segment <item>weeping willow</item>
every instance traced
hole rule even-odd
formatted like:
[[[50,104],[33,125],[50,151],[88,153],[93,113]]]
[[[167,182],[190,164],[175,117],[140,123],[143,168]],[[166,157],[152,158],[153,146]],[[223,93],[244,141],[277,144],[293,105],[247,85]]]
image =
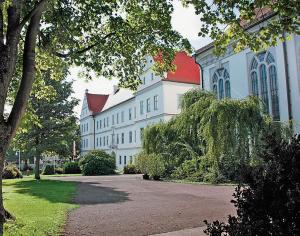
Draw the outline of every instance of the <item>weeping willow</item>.
[[[240,100],[229,99],[217,100],[214,94],[198,90],[192,90],[185,94],[182,101],[182,112],[167,123],[160,123],[147,128],[145,131],[143,146],[148,153],[159,153],[168,158],[169,162],[179,166],[183,161],[197,158],[207,160],[210,166],[210,170],[216,175],[225,174],[229,178],[233,178],[229,175],[234,175],[237,169],[255,162],[255,158],[260,147],[261,138],[273,123],[271,119],[263,113],[262,105],[259,99],[255,97],[250,97]],[[277,125],[277,131],[278,129],[281,125]]]

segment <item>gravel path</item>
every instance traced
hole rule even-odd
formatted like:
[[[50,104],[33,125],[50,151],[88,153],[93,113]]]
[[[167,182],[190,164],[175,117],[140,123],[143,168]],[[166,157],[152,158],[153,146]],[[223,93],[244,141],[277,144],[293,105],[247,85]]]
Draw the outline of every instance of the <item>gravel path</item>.
[[[79,208],[70,212],[65,230],[65,235],[70,236],[84,236],[88,235],[107,236],[138,236],[156,234],[203,226],[203,219],[210,221],[218,219],[221,220],[226,220],[228,214],[234,214],[234,209],[230,202],[234,188],[230,186],[195,185],[164,182],[148,181],[142,180],[141,175],[122,175],[120,176],[82,177],[60,177],[56,179],[67,181],[73,181],[77,182],[77,194],[74,200],[76,203],[81,204]]]

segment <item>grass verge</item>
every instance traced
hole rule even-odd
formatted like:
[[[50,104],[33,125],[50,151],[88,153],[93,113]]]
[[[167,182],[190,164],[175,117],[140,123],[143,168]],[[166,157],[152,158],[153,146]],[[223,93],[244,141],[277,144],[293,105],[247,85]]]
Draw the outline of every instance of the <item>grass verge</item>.
[[[4,204],[6,209],[16,217],[16,221],[10,221],[5,224],[5,231],[4,235],[10,235],[31,236],[60,235],[62,228],[66,221],[67,213],[69,210],[77,207],[77,205],[72,203],[72,198],[75,192],[75,184],[76,183],[45,179],[37,181],[29,177],[26,177],[22,179],[8,180],[4,180],[3,184],[4,198]]]

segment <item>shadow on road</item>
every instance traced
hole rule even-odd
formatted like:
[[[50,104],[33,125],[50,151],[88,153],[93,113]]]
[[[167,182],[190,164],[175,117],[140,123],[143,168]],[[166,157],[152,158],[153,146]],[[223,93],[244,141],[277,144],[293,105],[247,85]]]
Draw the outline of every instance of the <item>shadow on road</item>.
[[[100,186],[100,182],[77,182],[77,193],[74,200],[75,203],[83,205],[96,204],[106,204],[124,202],[129,200],[128,193],[124,191],[120,191],[115,188],[110,187],[106,187]]]
[[[74,202],[78,204],[86,205],[91,204],[105,204],[123,202],[129,200],[128,193],[123,191],[119,191],[114,188],[108,187],[103,187],[98,183],[92,182],[88,182],[64,181],[44,179],[39,181],[35,180],[30,180],[14,182],[7,182],[2,184],[7,187],[11,186],[14,187],[14,192],[22,194],[30,195],[35,197],[44,199],[51,202],[58,203],[69,203]],[[70,196],[71,193],[74,197],[67,197],[66,195]]]

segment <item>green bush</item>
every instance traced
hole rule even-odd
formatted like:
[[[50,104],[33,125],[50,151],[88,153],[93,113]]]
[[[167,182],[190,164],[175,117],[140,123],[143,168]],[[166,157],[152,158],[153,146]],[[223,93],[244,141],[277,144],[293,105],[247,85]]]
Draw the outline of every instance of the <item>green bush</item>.
[[[54,170],[54,166],[52,165],[46,165],[43,170],[42,173],[44,175],[51,175],[55,174]]]
[[[137,167],[133,164],[128,164],[130,165],[126,165],[123,170],[123,173],[126,174],[139,174],[140,172]]]
[[[94,150],[92,151],[91,151],[81,159],[79,163],[81,167],[83,175],[89,176],[98,175],[104,175],[115,174],[115,168],[116,170],[115,162],[115,158],[111,156],[105,152],[101,150]]]
[[[7,165],[3,170],[2,178],[4,179],[8,179],[23,178],[22,174],[18,168],[14,165]]]
[[[55,168],[55,173],[58,174],[63,174],[64,173],[64,169],[60,167],[56,167],[58,168]]]
[[[148,159],[147,163],[148,167],[147,166],[148,172],[148,174],[155,180],[161,179],[160,178],[163,173],[164,173],[165,169],[164,163],[162,158],[161,155],[154,154],[150,154],[149,156],[148,154]]]
[[[237,216],[229,216],[227,223],[216,221],[212,223],[205,222],[207,225],[206,234],[213,236],[218,236],[222,235],[235,236],[244,235],[242,236],[261,235],[265,236],[280,235],[295,236],[300,234],[300,167],[300,136],[287,141],[285,140],[278,140],[274,135],[267,137],[265,145],[259,155],[263,162],[261,165],[252,168],[251,172],[246,171],[246,175],[247,185],[241,185],[236,188],[232,202],[237,209]]]
[[[148,174],[148,154],[147,156],[146,152],[142,151],[143,152],[138,153],[135,159],[135,163],[139,171],[143,174]]]
[[[77,174],[81,173],[81,170],[78,162],[68,162],[64,164],[64,173],[69,174]]]

